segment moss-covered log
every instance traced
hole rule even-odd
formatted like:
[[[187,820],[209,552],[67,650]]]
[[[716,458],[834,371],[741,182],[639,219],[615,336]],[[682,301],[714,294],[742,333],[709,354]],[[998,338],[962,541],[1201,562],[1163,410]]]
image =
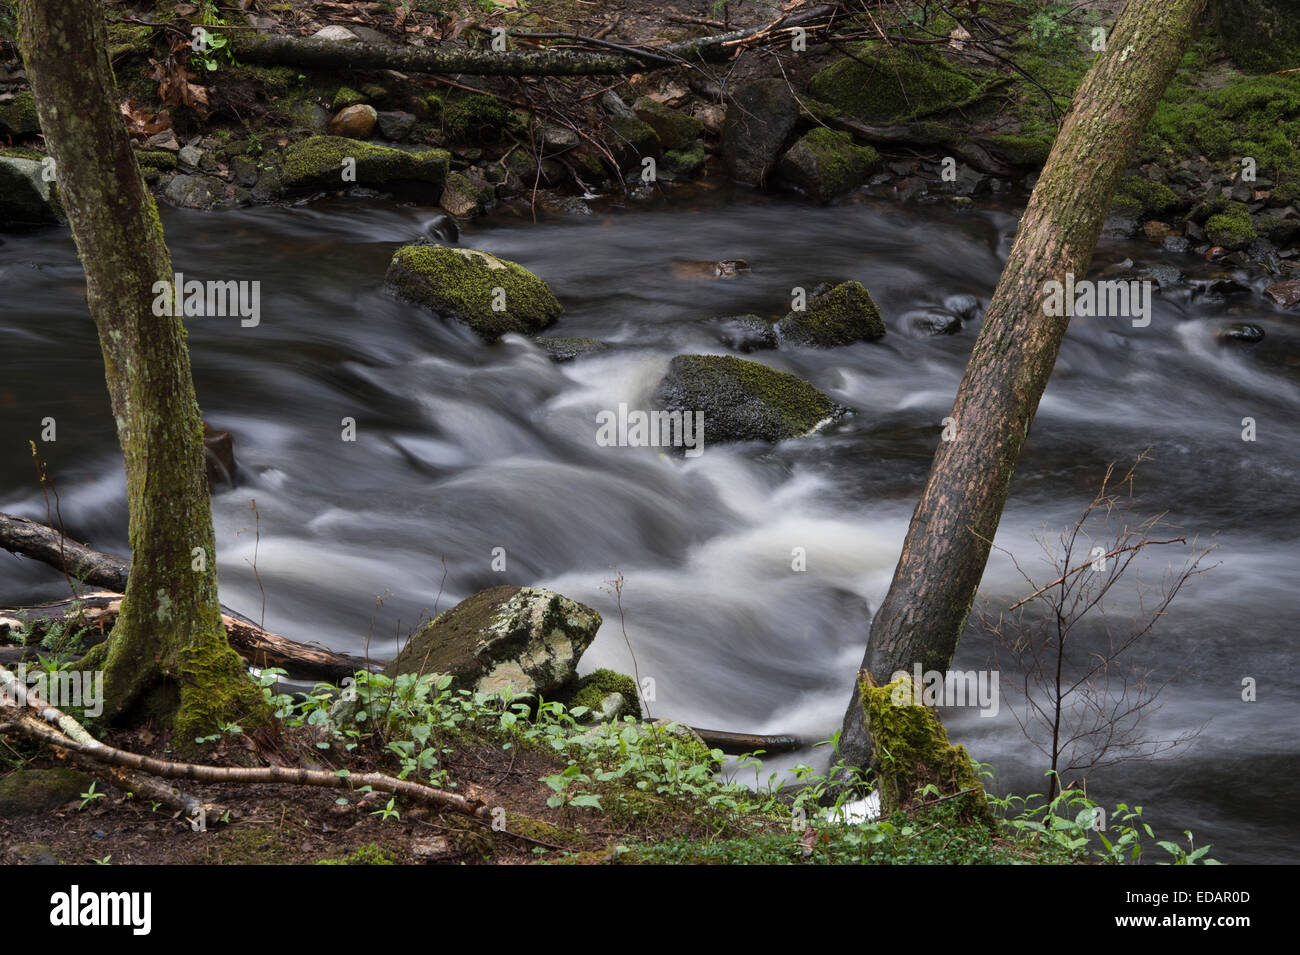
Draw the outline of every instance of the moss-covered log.
[[[912,518],[892,584],[874,618],[862,667],[878,685],[887,683],[895,671],[947,670],[963,631],[994,539],[1015,467],[1069,323],[1069,316],[1045,314],[1046,283],[1085,275],[1120,178],[1189,42],[1206,0],[1130,0],[1075,97],[1024,214],[951,411],[956,439],[940,441],[926,485]],[[849,764],[867,764],[872,746],[856,684],[840,738],[841,750]]]
[[[121,611],[103,659],[106,717],[118,717],[161,682],[179,692],[174,724],[181,742],[215,730],[221,722],[257,722],[267,713],[261,695],[225,638],[217,592],[215,545],[204,459],[203,431],[181,318],[154,315],[155,284],[172,280],[171,263],[154,202],[146,189],[117,106],[118,97],[108,59],[103,5],[96,0],[19,0],[19,36],[26,69],[86,277],[88,307],[100,337],[112,410],[125,460],[132,562]]]
[[[288,36],[266,36],[241,32],[232,35],[232,45],[237,59],[250,63],[328,70],[358,70],[391,69],[416,73],[521,76],[617,75],[681,66],[691,62],[725,60],[733,56],[740,44],[761,39],[789,42],[789,30],[801,25],[813,34],[815,24],[828,23],[838,8],[833,5],[820,5],[756,27],[655,47],[638,48],[608,44],[612,48],[592,51],[568,49],[476,50],[448,45],[420,47],[368,42],[339,42]],[[594,43],[587,38],[576,36],[563,38],[571,41]]]

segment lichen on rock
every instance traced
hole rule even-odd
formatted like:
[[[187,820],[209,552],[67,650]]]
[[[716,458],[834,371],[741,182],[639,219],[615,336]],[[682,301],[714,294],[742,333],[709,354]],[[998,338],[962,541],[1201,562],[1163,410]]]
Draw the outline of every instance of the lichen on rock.
[[[499,586],[474,594],[415,632],[386,671],[391,675],[406,673],[440,673],[452,676],[452,688],[495,694],[510,688],[515,695],[550,697],[572,680],[579,658],[594,639],[603,619],[594,609],[543,588]]]

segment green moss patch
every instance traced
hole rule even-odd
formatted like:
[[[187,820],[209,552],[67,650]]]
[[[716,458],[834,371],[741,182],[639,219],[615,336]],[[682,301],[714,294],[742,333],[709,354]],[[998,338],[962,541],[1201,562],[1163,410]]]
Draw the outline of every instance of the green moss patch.
[[[812,299],[803,311],[791,311],[778,323],[777,328],[782,338],[795,343],[826,347],[842,346],[861,341],[872,341],[884,336],[886,329],[878,309],[866,288],[856,281],[850,281],[839,285],[827,292]]]
[[[776,441],[805,434],[842,411],[827,396],[802,379],[759,363],[728,356],[702,355],[683,355],[673,358],[655,393],[655,404],[670,412],[703,413],[705,434],[709,442],[751,440]]]
[[[781,158],[778,169],[783,179],[808,196],[825,201],[851,191],[864,183],[872,170],[880,161],[880,155],[872,148],[856,146],[848,134],[819,126],[802,136]]]
[[[356,184],[366,186],[382,185],[396,181],[420,182],[439,188],[445,184],[450,158],[446,151],[435,149],[413,152],[332,136],[314,136],[290,146],[284,153],[281,180],[287,189],[342,188],[354,183],[343,179],[344,159],[355,160]]]
[[[810,88],[813,95],[840,110],[868,122],[892,123],[940,113],[977,100],[985,87],[985,76],[958,65],[927,47],[904,46],[892,47],[870,41],[854,50],[854,58],[846,58],[818,72],[811,81]]]
[[[520,265],[477,250],[426,246],[408,246],[399,249],[393,258],[386,276],[386,286],[402,297],[420,304],[442,315],[467,324],[486,341],[494,341],[507,332],[533,334],[551,325],[563,310],[544,281]]]
[[[76,799],[90,787],[91,777],[72,769],[62,768],[41,769],[36,768],[20,768],[0,778],[0,818],[32,815],[62,806]]]

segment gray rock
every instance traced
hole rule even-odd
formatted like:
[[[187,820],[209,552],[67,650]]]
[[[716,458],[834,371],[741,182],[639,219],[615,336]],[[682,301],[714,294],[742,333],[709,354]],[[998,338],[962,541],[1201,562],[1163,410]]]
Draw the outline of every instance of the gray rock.
[[[784,79],[759,79],[740,87],[729,104],[723,126],[721,147],[723,160],[729,175],[738,182],[751,185],[762,185],[773,170],[797,122],[799,108]]]
[[[171,204],[182,208],[203,209],[210,209],[224,198],[224,184],[215,178],[204,175],[176,175],[167,185],[164,191],[164,198]]]
[[[551,591],[530,587],[499,586],[480,592],[464,600],[415,633],[387,669],[388,675],[437,673],[451,675],[453,688],[496,694],[510,687],[516,695],[551,696],[574,677],[579,658],[595,637],[603,619],[595,610]]]
[[[953,335],[963,328],[961,318],[943,309],[927,308],[912,311],[905,314],[903,320],[907,328],[915,334],[926,336]]]
[[[818,127],[799,138],[781,158],[777,167],[782,179],[802,193],[823,202],[852,191],[867,181],[872,169],[879,162],[880,156],[874,149],[855,146],[848,134]]]
[[[744,353],[758,350],[775,349],[778,344],[777,334],[772,322],[753,313],[717,319],[719,337],[722,343],[728,347]]]
[[[180,162],[193,167],[197,167],[203,155],[203,151],[198,147],[194,145],[188,145],[183,147],[179,150],[178,157]]]
[[[360,38],[349,29],[340,25],[330,25],[318,30],[310,39],[334,42],[343,42],[356,41]]]
[[[730,356],[706,355],[681,355],[672,359],[654,394],[654,404],[663,410],[686,414],[703,413],[705,442],[720,442],[758,440],[772,442],[806,434],[845,412],[823,393],[797,376],[751,361]]]
[[[595,338],[568,337],[537,339],[536,344],[554,361],[558,363],[565,363],[586,355],[607,351],[611,346],[607,343]]]
[[[381,135],[390,141],[399,142],[406,140],[417,118],[413,114],[402,111],[379,111],[377,115],[377,124]]]
[[[1254,344],[1262,341],[1265,336],[1264,330],[1257,325],[1242,323],[1237,323],[1224,328],[1219,334],[1219,339],[1226,341],[1233,341],[1248,344]]]
[[[65,220],[55,184],[44,179],[45,165],[40,161],[15,157],[0,157],[0,229],[15,227],[21,228],[61,222]]]

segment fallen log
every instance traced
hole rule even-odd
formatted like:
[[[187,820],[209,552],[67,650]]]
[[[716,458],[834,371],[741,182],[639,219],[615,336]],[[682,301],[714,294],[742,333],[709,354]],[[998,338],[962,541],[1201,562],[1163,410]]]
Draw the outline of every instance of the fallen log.
[[[42,523],[0,512],[0,548],[49,564],[74,578],[91,585],[119,591],[125,591],[129,562],[117,556],[101,553],[71,539]]]
[[[824,120],[830,127],[849,133],[857,140],[871,144],[888,146],[909,145],[920,147],[942,147],[963,158],[970,166],[984,173],[1000,177],[1010,177],[1015,170],[992,153],[985,144],[974,139],[969,139],[959,142],[943,139],[935,139],[934,124],[922,123],[884,126],[868,124],[844,115],[826,116]]]
[[[261,669],[272,667],[282,668],[294,679],[337,682],[362,670],[378,670],[381,665],[362,658],[296,642],[261,627],[224,606],[222,617],[230,645],[251,665]],[[114,591],[95,591],[37,606],[19,609],[0,609],[0,620],[19,618],[31,622],[75,619],[79,626],[108,635],[119,613],[122,594]]]
[[[236,58],[249,63],[329,70],[391,69],[410,73],[520,76],[616,75],[679,66],[695,61],[720,61],[729,58],[748,41],[766,41],[778,32],[806,25],[833,17],[841,8],[836,4],[822,4],[758,26],[656,47],[622,46],[598,50],[548,49],[493,51],[443,45],[420,47],[361,41],[338,42],[283,35],[273,36],[232,30],[230,44]],[[593,38],[574,36],[565,38],[577,43]]]
[[[762,750],[768,755],[796,751],[807,745],[804,741],[794,735],[761,735],[714,730],[692,727],[707,745],[729,755],[736,755],[752,753]]]

